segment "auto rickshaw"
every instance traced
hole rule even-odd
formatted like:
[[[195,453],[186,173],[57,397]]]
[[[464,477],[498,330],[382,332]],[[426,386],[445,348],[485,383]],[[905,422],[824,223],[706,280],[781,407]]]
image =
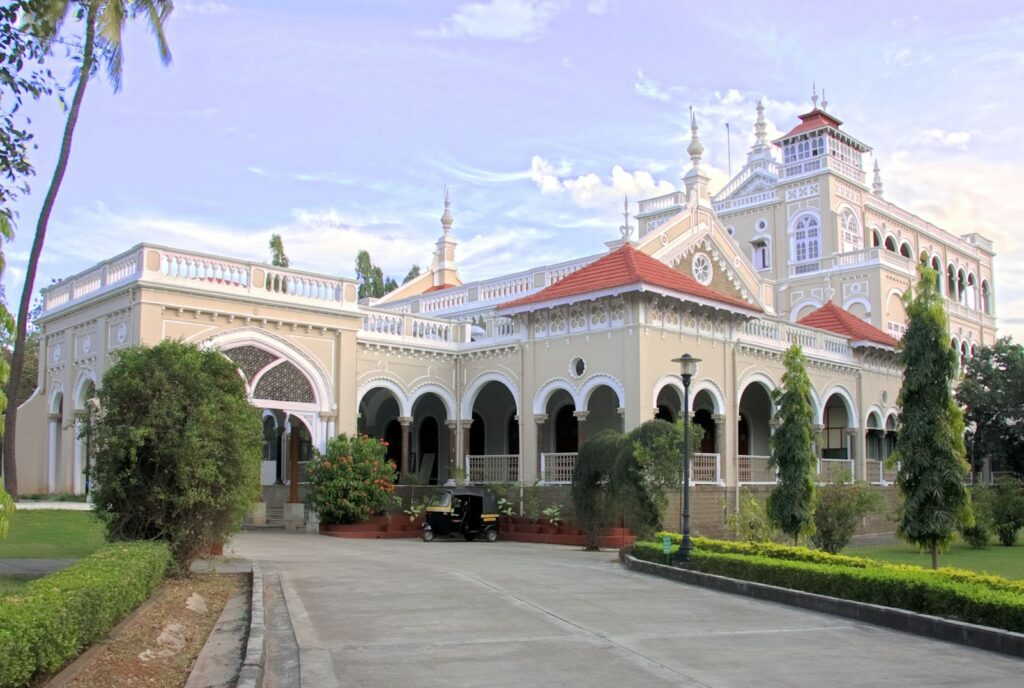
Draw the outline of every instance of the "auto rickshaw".
[[[429,543],[437,536],[451,536],[462,535],[467,541],[471,541],[482,534],[488,542],[496,542],[499,532],[499,518],[496,495],[485,487],[471,486],[461,486],[439,489],[434,492],[425,509],[425,520],[422,525],[422,540]]]

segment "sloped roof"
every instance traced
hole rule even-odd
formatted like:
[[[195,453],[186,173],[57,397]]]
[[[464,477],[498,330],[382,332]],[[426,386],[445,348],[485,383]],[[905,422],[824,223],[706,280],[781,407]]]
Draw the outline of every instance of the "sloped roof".
[[[824,127],[832,127],[838,129],[843,122],[819,109],[815,109],[808,113],[799,116],[802,122],[778,140],[780,141],[802,133],[815,130]]]
[[[639,251],[627,242],[621,247],[534,294],[502,304],[499,308],[504,309],[579,296],[611,289],[641,285],[669,290],[679,294],[759,313],[761,308],[734,297],[725,295],[699,283],[694,279]]]
[[[798,324],[825,330],[848,337],[854,342],[861,341],[867,341],[893,348],[897,346],[898,341],[885,332],[862,320],[830,301],[798,321]]]

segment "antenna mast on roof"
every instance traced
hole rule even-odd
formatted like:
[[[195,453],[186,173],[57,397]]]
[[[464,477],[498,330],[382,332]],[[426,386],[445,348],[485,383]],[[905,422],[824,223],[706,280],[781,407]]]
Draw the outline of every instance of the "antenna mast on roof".
[[[726,121],[725,126],[727,131],[728,171],[728,175],[730,180],[732,179],[731,156],[731,133],[730,124]]]

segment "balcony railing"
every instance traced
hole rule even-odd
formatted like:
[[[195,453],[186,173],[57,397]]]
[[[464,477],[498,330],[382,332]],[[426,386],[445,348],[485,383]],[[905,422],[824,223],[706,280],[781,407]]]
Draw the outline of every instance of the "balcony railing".
[[[640,216],[662,210],[677,206],[682,206],[686,204],[686,198],[684,193],[679,191],[648,199],[639,201],[637,215]]]
[[[877,485],[889,485],[895,482],[898,471],[898,466],[887,468],[884,460],[874,459],[866,459],[866,478],[869,483]]]
[[[717,484],[721,483],[720,454],[716,453],[693,453],[691,460],[691,479],[693,483],[702,484]]]
[[[775,190],[770,190],[747,195],[713,202],[713,207],[716,212],[722,212],[744,208],[767,203],[773,203],[777,201],[778,197]]]
[[[807,350],[817,351],[840,357],[848,358],[852,355],[848,340],[843,336],[831,335],[817,329],[766,319],[752,319],[744,322],[744,335],[750,339],[760,341],[781,348],[787,348],[792,344],[796,344]]]
[[[854,467],[852,459],[832,459],[822,458],[818,460],[817,475],[819,483],[833,483],[848,482],[852,480],[854,475]]]
[[[782,178],[789,179],[827,168],[861,184],[865,181],[865,172],[854,165],[845,162],[834,156],[822,156],[798,162],[782,165]]]
[[[790,265],[790,276],[794,277],[805,274],[846,269],[858,269],[876,266],[883,266],[897,271],[906,275],[915,275],[916,265],[912,259],[893,252],[880,247],[873,248],[843,253],[836,253],[822,258],[817,261],[807,262]]]
[[[578,453],[576,452],[561,452],[559,453],[541,453],[540,458],[541,481],[548,484],[571,484]]]
[[[466,455],[465,462],[467,477],[470,483],[517,483],[520,478],[520,469],[519,455]]]
[[[738,455],[737,459],[738,469],[738,483],[743,484],[775,484],[777,480],[777,472],[775,467],[771,465],[771,457],[759,455]]]
[[[288,304],[314,306],[321,309],[355,311],[357,307],[357,282],[296,270],[275,268],[263,263],[236,261],[216,256],[146,244],[140,244],[130,250],[83,272],[43,289],[44,312],[48,313],[132,282],[159,285],[171,285],[193,291]]]

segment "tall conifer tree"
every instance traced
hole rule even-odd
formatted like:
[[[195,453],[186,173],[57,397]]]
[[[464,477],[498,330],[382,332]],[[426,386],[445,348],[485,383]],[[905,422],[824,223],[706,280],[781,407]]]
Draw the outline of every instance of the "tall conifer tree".
[[[920,267],[920,276],[912,298],[907,301],[908,327],[900,345],[899,358],[904,368],[903,381],[898,400],[897,439],[895,451],[890,460],[900,461],[897,483],[903,498],[896,531],[903,539],[931,552],[932,568],[938,567],[938,551],[947,545],[960,524],[971,525],[973,521],[969,495],[964,479],[969,469],[965,459],[963,416],[952,395],[952,382],[956,373],[956,355],[948,345],[947,320],[943,304],[937,292],[934,270]]]
[[[781,390],[775,393],[778,427],[771,439],[772,464],[778,468],[778,485],[769,496],[767,506],[769,518],[785,533],[793,537],[795,544],[801,533],[808,531],[812,523],[815,488],[816,456],[813,450],[813,411],[810,401],[811,385],[805,368],[806,360],[799,346],[793,345],[786,352],[783,359],[786,370],[783,376]]]

